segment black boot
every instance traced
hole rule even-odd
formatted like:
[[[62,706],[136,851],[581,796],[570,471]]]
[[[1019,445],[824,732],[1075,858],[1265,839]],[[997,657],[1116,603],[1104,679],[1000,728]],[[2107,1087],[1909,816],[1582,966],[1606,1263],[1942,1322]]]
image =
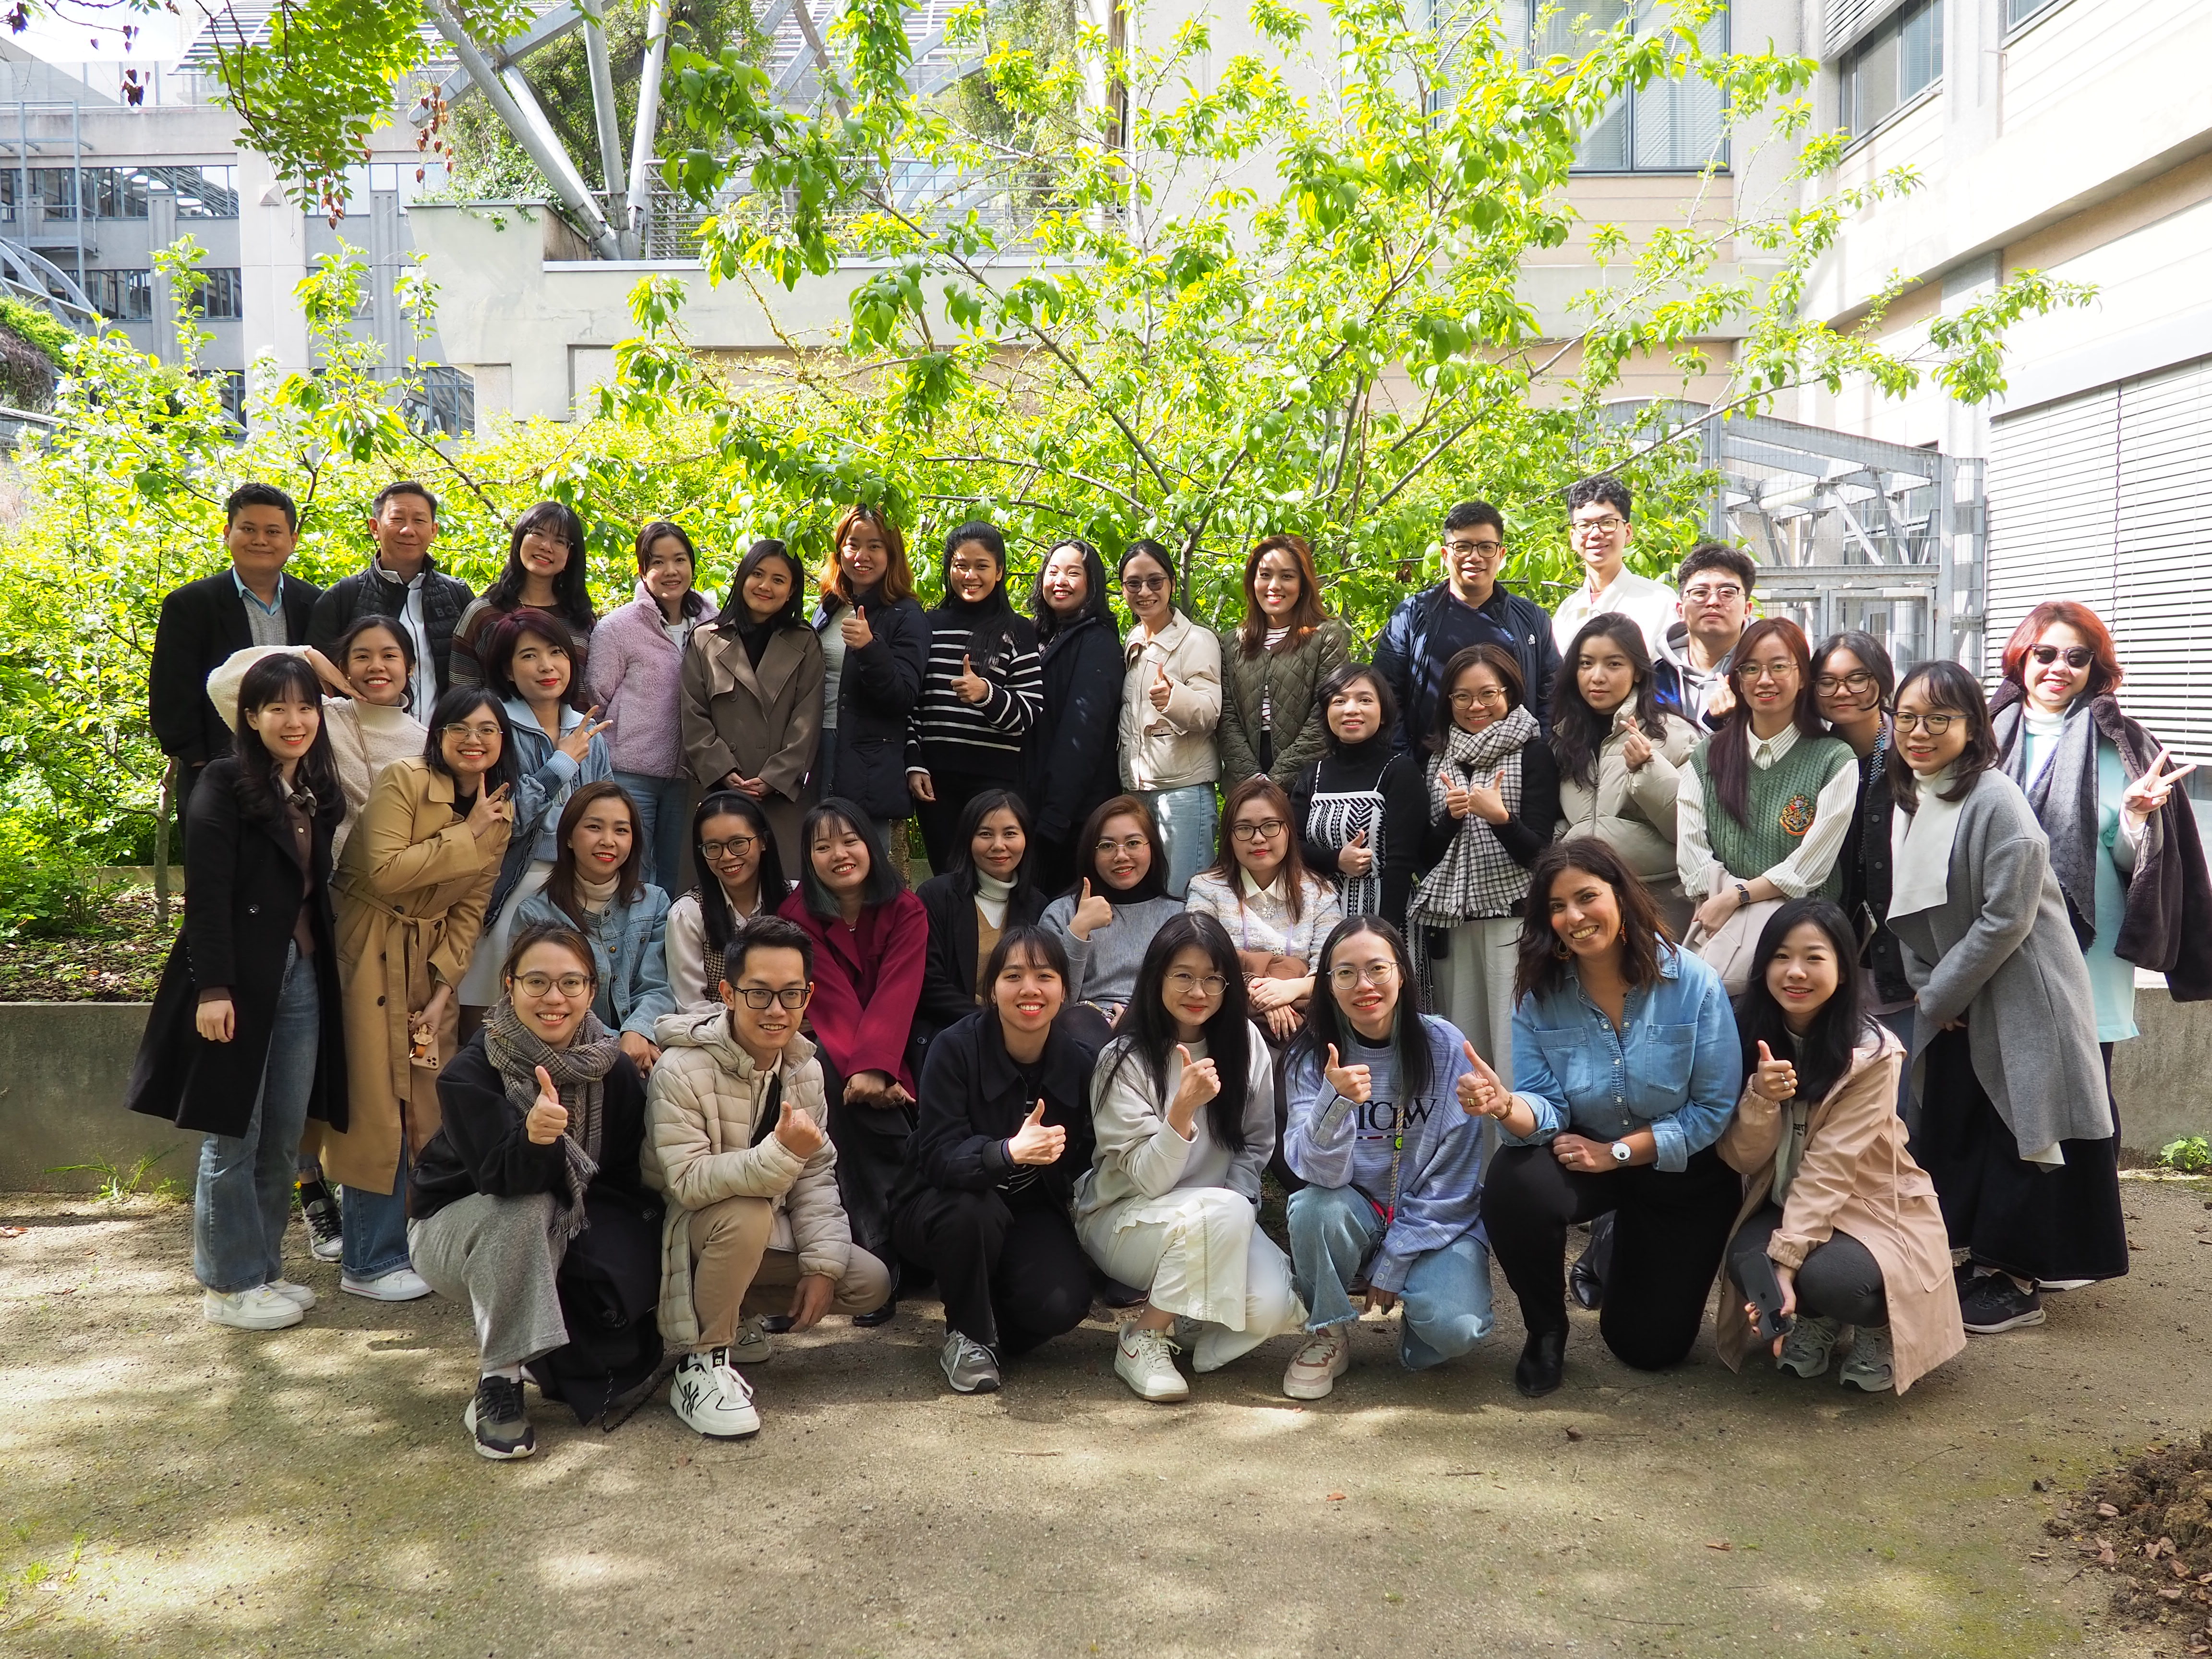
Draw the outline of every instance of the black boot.
[[[1540,1330],[1528,1334],[1513,1376],[1516,1389],[1525,1396],[1537,1399],[1559,1389],[1563,1377],[1564,1355],[1568,1333],[1564,1327],[1555,1329]]]
[[[890,1273],[890,1291],[884,1302],[874,1310],[853,1316],[852,1325],[860,1328],[874,1328],[888,1323],[896,1314],[902,1277],[898,1266],[894,1261]]]
[[[1594,1311],[1601,1306],[1612,1252],[1614,1217],[1610,1212],[1592,1221],[1590,1243],[1571,1267],[1568,1277],[1569,1291],[1579,1306]]]

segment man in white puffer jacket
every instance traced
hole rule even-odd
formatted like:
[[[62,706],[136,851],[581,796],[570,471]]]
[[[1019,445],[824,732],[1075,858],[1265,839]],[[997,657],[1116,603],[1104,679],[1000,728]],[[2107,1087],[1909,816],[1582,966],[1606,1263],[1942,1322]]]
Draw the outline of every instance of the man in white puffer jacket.
[[[751,1389],[732,1358],[748,1303],[787,1302],[788,1329],[805,1330],[828,1312],[866,1313],[890,1295],[886,1267],[854,1243],[836,1187],[821,1068],[799,1028],[811,990],[811,942],[798,926],[772,915],[744,922],[726,952],[721,1008],[663,1016],[654,1034],[663,1053],[651,1076],[642,1170],[647,1183],[667,1196],[658,1323],[665,1343],[684,1353],[671,1389],[671,1406],[688,1425],[714,1438],[747,1438],[759,1431]]]

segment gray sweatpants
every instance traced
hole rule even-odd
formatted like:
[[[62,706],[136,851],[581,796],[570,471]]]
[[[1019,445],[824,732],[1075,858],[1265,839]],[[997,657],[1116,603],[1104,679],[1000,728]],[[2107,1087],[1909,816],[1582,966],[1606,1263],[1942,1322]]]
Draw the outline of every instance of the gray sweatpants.
[[[488,1371],[525,1364],[567,1344],[568,1340],[557,1297],[556,1279],[563,1250],[550,1237],[557,1200],[550,1194],[503,1198],[477,1193],[450,1204],[424,1220],[410,1222],[406,1231],[415,1271],[441,1295],[470,1302],[477,1334],[481,1367]]]

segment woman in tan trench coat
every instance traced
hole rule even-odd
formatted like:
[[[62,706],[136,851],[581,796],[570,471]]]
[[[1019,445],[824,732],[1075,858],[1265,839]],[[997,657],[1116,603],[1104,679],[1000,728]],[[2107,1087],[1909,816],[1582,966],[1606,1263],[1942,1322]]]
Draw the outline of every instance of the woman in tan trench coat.
[[[344,1134],[325,1133],[319,1152],[325,1175],[343,1184],[342,1289],[375,1300],[408,1300],[429,1293],[410,1264],[405,1233],[404,1179],[407,1164],[440,1126],[436,1069],[458,1049],[458,989],[476,945],[509,836],[512,742],[500,700],[485,687],[462,687],[439,699],[424,757],[394,762],[379,775],[334,879],[350,1097],[358,1103]]]
[[[1856,1330],[1839,1380],[1869,1391],[1905,1391],[1917,1378],[1961,1350],[1966,1341],[1946,1231],[1932,1182],[1911,1156],[1895,1103],[1903,1045],[1867,1016],[1853,930],[1837,905],[1813,896],[1789,901],[1766,922],[1757,947],[1757,968],[1736,1008],[1747,1085],[1718,1148],[1723,1161],[1746,1176],[1744,1198],[1726,1258],[1730,1282],[1719,1297],[1715,1340],[1723,1361],[1738,1370],[1756,1346],[1745,1290],[1747,1267],[1761,1254],[1772,1264],[1796,1325],[1777,1346],[1778,1365],[1809,1377],[1824,1374],[1844,1326]]]
[[[826,670],[821,641],[804,619],[801,567],[778,540],[756,542],[732,579],[731,592],[715,620],[695,629],[680,681],[684,750],[689,768],[702,792],[739,790],[762,803],[785,870],[797,869],[800,821],[817,794],[811,780],[823,735]]]

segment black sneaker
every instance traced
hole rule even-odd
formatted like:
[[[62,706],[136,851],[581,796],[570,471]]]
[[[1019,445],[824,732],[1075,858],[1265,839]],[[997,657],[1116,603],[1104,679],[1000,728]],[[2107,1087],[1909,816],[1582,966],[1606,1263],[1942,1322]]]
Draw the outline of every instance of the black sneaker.
[[[2039,1292],[2021,1291],[2008,1274],[1993,1272],[1976,1279],[1960,1298],[1964,1327],[1968,1334],[1987,1335],[2045,1322],[2045,1316]]]
[[[341,1209],[336,1195],[321,1178],[301,1179],[298,1183],[298,1195],[306,1224],[310,1235],[311,1252],[317,1260],[326,1261],[338,1261],[342,1255],[342,1231]]]
[[[471,1430],[477,1454],[490,1460],[510,1460],[529,1456],[534,1450],[534,1432],[525,1413],[522,1382],[495,1376],[480,1376],[478,1390],[464,1415],[465,1426]]]

